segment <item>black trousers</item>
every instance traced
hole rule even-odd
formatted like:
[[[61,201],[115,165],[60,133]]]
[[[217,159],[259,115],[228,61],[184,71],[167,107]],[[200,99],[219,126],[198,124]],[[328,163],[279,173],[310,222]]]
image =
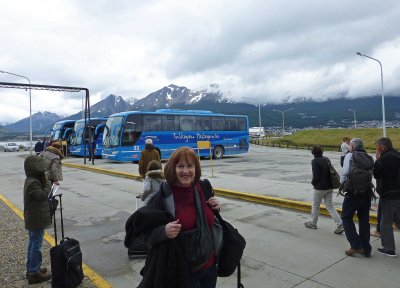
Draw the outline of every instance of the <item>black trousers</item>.
[[[371,198],[368,196],[356,196],[352,194],[347,194],[344,199],[342,209],[342,216],[341,216],[343,225],[347,240],[350,244],[351,248],[356,249],[364,249],[365,253],[370,253],[372,248],[370,244],[370,232],[369,213],[371,205]],[[359,232],[358,234],[353,219],[356,212],[359,220]]]

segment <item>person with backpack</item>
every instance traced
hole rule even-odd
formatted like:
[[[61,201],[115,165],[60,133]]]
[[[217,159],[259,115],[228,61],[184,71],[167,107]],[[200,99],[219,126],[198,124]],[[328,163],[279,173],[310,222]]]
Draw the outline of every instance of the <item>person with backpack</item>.
[[[334,231],[335,234],[341,234],[344,230],[341,218],[334,207],[332,203],[333,187],[330,175],[330,162],[329,158],[323,156],[323,151],[321,146],[314,146],[311,152],[314,156],[314,158],[311,163],[312,167],[312,173],[313,175],[311,184],[313,185],[314,189],[313,202],[311,216],[311,220],[304,223],[305,227],[312,229],[317,229],[317,224],[320,206],[323,199],[326,207],[334,221],[336,225],[336,229]]]
[[[353,256],[358,253],[370,258],[371,253],[370,236],[369,211],[371,206],[371,200],[374,195],[372,180],[372,170],[374,166],[374,160],[364,149],[364,145],[362,139],[355,138],[350,141],[350,152],[345,156],[341,179],[342,186],[339,190],[344,197],[342,208],[342,221],[347,240],[350,244],[350,249],[346,250],[345,254],[349,256]],[[359,232],[358,234],[353,220],[356,211],[359,221]]]
[[[393,226],[394,219],[400,215],[400,153],[393,148],[392,141],[388,138],[381,138],[376,141],[376,161],[373,170],[373,174],[377,182],[377,191],[380,196],[380,200],[381,218],[378,224],[380,227],[382,249],[381,247],[376,250],[381,254],[391,257],[396,257],[394,236],[393,231]]]

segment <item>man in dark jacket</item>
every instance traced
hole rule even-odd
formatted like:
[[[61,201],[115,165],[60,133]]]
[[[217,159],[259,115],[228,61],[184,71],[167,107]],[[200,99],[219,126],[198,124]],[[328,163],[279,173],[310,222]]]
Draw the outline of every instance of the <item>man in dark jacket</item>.
[[[346,250],[345,254],[349,256],[353,256],[357,253],[362,254],[369,258],[371,253],[370,236],[369,211],[371,206],[372,186],[372,176],[369,171],[373,168],[374,162],[371,156],[366,153],[362,140],[358,138],[353,138],[350,143],[350,153],[345,156],[343,168],[340,181],[342,183],[342,187],[346,185],[345,192],[346,192],[342,207],[342,219],[345,233],[347,239],[350,244],[350,249]],[[366,175],[370,176],[362,183],[352,183],[353,178],[354,165],[367,172]],[[359,232],[357,233],[353,219],[356,212],[359,220]],[[358,187],[368,187],[364,193],[358,193]]]
[[[393,149],[392,141],[388,138],[381,138],[376,141],[376,161],[374,166],[373,173],[377,183],[377,191],[380,196],[381,219],[379,224],[380,228],[382,248],[378,248],[378,252],[387,256],[396,257],[394,236],[392,227],[394,218],[400,215],[400,165],[400,153]]]
[[[143,180],[144,178],[145,180],[146,172],[147,174],[148,164],[153,160],[157,161],[161,164],[160,154],[159,154],[158,150],[154,147],[152,139],[148,138],[150,139],[146,139],[145,144],[145,149],[141,151],[141,154],[139,162],[139,173]]]
[[[320,206],[323,199],[326,207],[326,208],[335,222],[336,228],[334,231],[335,234],[341,234],[344,230],[341,219],[339,215],[335,209],[332,203],[333,188],[330,176],[330,167],[329,165],[330,161],[327,157],[321,156],[323,155],[323,151],[321,146],[314,146],[311,152],[314,156],[314,158],[311,163],[313,176],[311,184],[313,185],[314,189],[313,202],[311,216],[311,221],[305,222],[305,227],[313,229],[317,229],[317,224]]]
[[[51,224],[52,220],[51,219],[48,201],[48,195],[51,189],[51,183],[46,178],[45,174],[46,164],[44,160],[37,156],[29,156],[25,159],[24,168],[26,176],[24,187],[24,215],[25,227],[29,233],[29,242],[27,256],[27,262],[26,266],[27,270],[27,278],[29,284],[44,282],[50,279],[51,275],[47,271],[47,267],[41,267],[42,261],[42,246],[44,235],[44,229]]]

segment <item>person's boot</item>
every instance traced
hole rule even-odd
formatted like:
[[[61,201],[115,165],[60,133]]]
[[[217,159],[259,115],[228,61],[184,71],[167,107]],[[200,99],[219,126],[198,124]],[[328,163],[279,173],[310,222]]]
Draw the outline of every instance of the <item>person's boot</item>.
[[[40,273],[45,274],[47,273],[48,269],[45,267],[41,267],[39,271]],[[27,271],[26,273],[26,277],[27,279],[29,274]]]
[[[51,277],[51,274],[49,273],[42,274],[41,272],[36,272],[38,273],[28,273],[28,283],[31,284],[39,283],[48,281]]]

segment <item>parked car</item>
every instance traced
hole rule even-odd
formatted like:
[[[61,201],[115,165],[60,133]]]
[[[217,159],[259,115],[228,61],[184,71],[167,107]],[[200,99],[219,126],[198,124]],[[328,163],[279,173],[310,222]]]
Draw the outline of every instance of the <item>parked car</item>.
[[[15,143],[11,142],[13,143],[5,143],[3,147],[5,153],[6,152],[10,152],[19,151],[19,146]]]

